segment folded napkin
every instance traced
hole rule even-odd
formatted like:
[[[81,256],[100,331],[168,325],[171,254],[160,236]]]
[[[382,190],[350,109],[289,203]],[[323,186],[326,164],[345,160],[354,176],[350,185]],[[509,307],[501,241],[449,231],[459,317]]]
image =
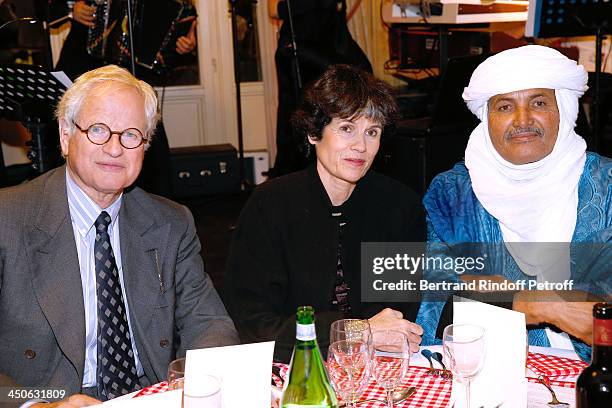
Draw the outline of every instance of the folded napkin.
[[[536,373],[548,377],[574,377],[580,374],[588,365],[584,362],[580,360],[576,360],[552,355],[548,355],[537,353],[529,353],[526,365],[530,369]]]

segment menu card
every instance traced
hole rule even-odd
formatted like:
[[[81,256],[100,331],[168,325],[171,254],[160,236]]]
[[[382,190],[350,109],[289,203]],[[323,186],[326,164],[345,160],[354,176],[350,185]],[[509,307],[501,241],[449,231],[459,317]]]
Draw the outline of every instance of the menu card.
[[[190,377],[195,377],[202,374],[211,374],[222,378],[222,399],[224,408],[260,407],[265,408],[270,407],[271,398],[270,383],[274,346],[274,342],[257,343],[192,350],[188,350],[186,356],[185,381],[188,382]]]
[[[484,364],[482,370],[471,382],[471,406],[489,408],[495,407],[512,408],[527,408],[527,381],[525,377],[525,368],[527,353],[527,339],[524,314],[510,310],[462,298],[455,297],[453,323],[468,323],[480,325],[485,328],[485,342],[486,346]],[[465,386],[454,379],[452,398],[455,402],[455,408],[466,408],[465,391]]]

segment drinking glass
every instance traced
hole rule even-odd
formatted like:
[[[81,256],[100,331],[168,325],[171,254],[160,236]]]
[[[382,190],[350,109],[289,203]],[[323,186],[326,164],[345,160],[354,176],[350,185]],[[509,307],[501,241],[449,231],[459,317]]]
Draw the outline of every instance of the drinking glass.
[[[391,330],[372,331],[373,352],[372,365],[373,372],[377,382],[386,391],[387,408],[394,408],[393,394],[395,390],[407,373],[409,365],[410,353],[408,340],[406,336],[403,332]]]
[[[195,373],[184,382],[183,399],[183,408],[222,408],[221,379],[220,377],[214,375],[203,373]]]
[[[368,349],[370,353],[373,351],[372,346],[372,335],[370,325],[367,319],[342,319],[333,322],[330,328],[330,344],[339,341],[345,340],[355,342],[364,342],[368,345]]]
[[[367,343],[363,341],[345,340],[342,340],[331,343],[329,348],[327,364],[328,372],[333,386],[336,392],[346,403],[348,407],[356,407],[356,402],[368,384],[370,377],[370,372],[371,362],[369,349]]]
[[[361,341],[365,340],[371,343],[371,329],[368,320],[364,319],[340,319],[342,320],[337,320],[332,323],[330,329],[330,344],[337,341],[346,340],[350,340]]]
[[[168,387],[169,390],[183,389],[185,368],[185,358],[180,358],[173,361],[169,364],[167,377]]]
[[[471,397],[470,392],[470,382],[475,378],[482,368],[485,354],[485,328],[474,324],[452,324],[445,328],[443,334],[443,347],[445,359],[454,377],[465,385],[466,401],[466,408],[470,408]]]

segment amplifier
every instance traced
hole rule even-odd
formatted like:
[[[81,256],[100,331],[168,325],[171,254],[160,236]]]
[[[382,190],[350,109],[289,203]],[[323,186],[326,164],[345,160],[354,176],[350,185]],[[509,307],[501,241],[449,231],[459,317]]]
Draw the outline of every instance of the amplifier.
[[[389,31],[389,38],[390,58],[397,61],[397,69],[423,69],[435,67],[439,67],[440,61],[440,55],[439,46],[440,34],[433,30],[408,28],[401,25],[393,25]],[[491,44],[491,35],[486,32],[464,31],[449,31],[447,35],[448,47],[446,54],[447,58],[486,54],[490,52]]]
[[[188,198],[207,195],[236,193],[240,191],[239,166],[236,149],[230,144],[220,144],[203,146],[183,147],[170,149],[171,157],[171,167],[172,175],[171,182],[174,198]]]

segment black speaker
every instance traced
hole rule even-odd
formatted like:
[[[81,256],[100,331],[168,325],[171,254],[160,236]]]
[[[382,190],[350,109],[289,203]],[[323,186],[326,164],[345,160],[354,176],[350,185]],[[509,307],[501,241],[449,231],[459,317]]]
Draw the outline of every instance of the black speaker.
[[[171,181],[173,197],[180,198],[188,198],[207,195],[236,193],[240,191],[239,166],[236,149],[230,144],[184,147],[170,149],[171,157]]]
[[[375,169],[407,185],[421,195],[424,195],[431,181],[437,174],[449,170],[459,161],[463,160],[465,150],[471,130],[470,128],[463,128],[450,133],[431,133],[423,137],[418,137],[402,134],[400,129],[395,135],[383,141],[375,163]]]

